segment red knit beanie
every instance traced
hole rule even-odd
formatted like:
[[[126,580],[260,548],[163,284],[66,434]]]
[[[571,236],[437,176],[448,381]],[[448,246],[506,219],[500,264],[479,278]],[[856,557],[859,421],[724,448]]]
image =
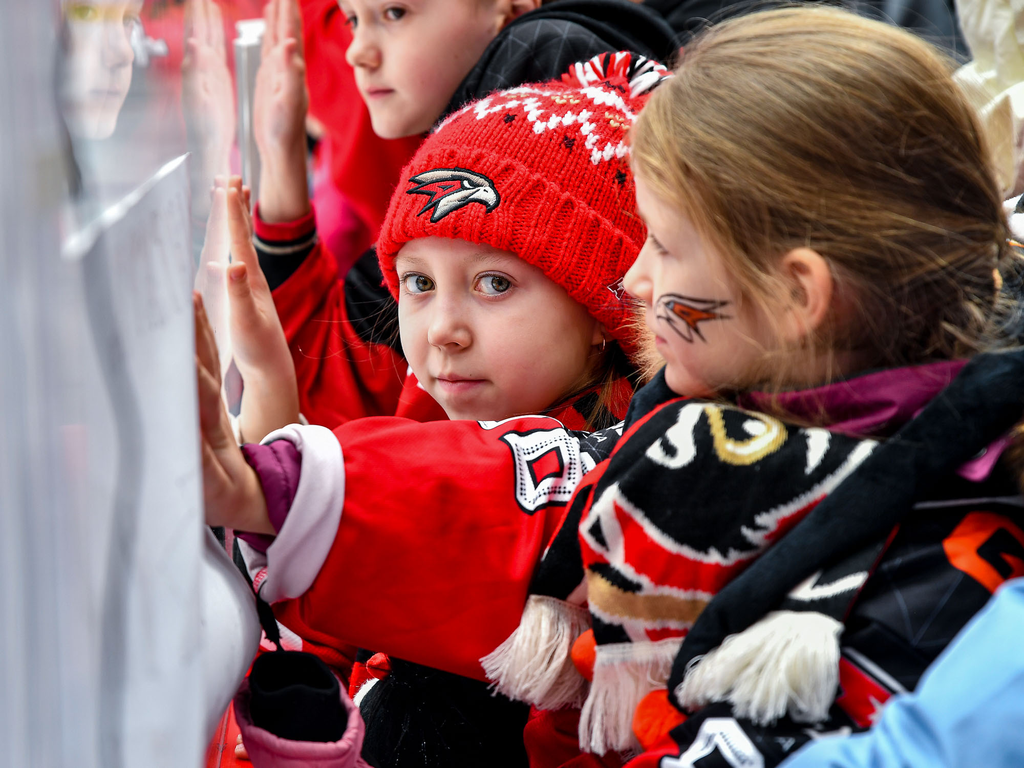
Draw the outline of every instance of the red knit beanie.
[[[629,354],[635,350],[630,323],[630,306],[621,289],[621,279],[636,258],[647,234],[636,212],[634,186],[628,158],[627,134],[647,96],[641,95],[668,74],[664,68],[648,60],[622,53],[604,54],[574,68],[561,81],[519,87],[495,93],[460,110],[437,126],[403,172],[378,239],[377,250],[386,287],[398,297],[395,257],[403,244],[413,239],[432,236],[482,243],[513,253],[538,268],[589,311]]]

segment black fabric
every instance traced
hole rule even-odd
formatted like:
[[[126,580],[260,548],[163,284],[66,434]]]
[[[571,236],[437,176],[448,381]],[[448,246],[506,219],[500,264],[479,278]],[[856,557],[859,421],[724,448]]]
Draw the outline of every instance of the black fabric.
[[[342,738],[347,724],[347,712],[342,703],[339,682],[324,662],[313,654],[279,650],[259,656],[253,664],[249,677],[250,697],[249,706],[253,724],[285,739],[309,742],[336,742]]]
[[[259,655],[254,662],[248,678],[250,692],[249,711],[254,725],[282,738],[297,741],[331,743],[343,738],[349,715],[342,702],[339,681],[324,662],[308,652],[283,650],[277,622],[270,605],[256,594],[257,615],[268,640],[276,645],[276,651]],[[241,557],[236,539],[235,557]]]
[[[538,565],[530,586],[530,594],[545,595],[563,599],[574,591],[581,583],[581,572],[579,564],[582,558],[578,533],[582,514],[589,506],[595,483],[591,482],[578,487],[571,501],[564,521],[560,526],[550,546],[556,551],[566,553],[564,557],[543,558]]]
[[[975,516],[974,526],[998,522],[983,534],[985,541],[977,549],[977,554],[1004,579],[1015,575],[1012,562],[1024,562],[1024,549],[1010,527],[1024,528],[1024,509],[1017,505],[990,502],[949,508],[917,510],[905,519],[883,560],[867,582],[844,625],[843,646],[857,650],[882,668],[907,690],[913,690],[924,671],[971,618],[985,605],[991,595],[987,588],[951,562],[946,549],[967,516]],[[1008,476],[997,476],[980,486],[961,480],[962,485],[974,487],[946,498],[1012,497],[1017,494],[1016,484]],[[929,610],[914,610],[928,604]]]
[[[670,733],[682,758],[674,766],[730,766],[737,763],[722,762],[726,755],[744,755],[768,768],[773,768],[807,742],[823,734],[859,732],[870,726],[888,699],[899,692],[914,690],[928,667],[990,598],[992,592],[949,559],[958,531],[966,528],[975,540],[975,552],[1004,579],[1016,576],[1015,563],[1024,560],[1024,515],[1015,481],[1008,472],[997,471],[984,483],[972,483],[955,476],[935,485],[924,497],[945,503],[961,498],[959,505],[917,509],[904,519],[895,538],[865,586],[843,625],[839,687],[836,698],[825,722],[812,726],[785,718],[761,727],[735,716],[729,703],[715,703],[702,708]]]
[[[293,253],[283,254],[272,254],[265,250],[258,239],[254,239],[254,244],[260,265],[271,291],[283,284],[291,275],[295,273],[312,251],[316,243],[316,239],[307,237],[302,240],[309,240],[308,246]],[[292,243],[275,241],[274,246],[286,246]]]
[[[631,51],[670,66],[678,47],[675,33],[665,20],[652,10],[625,0],[560,0],[523,15],[505,27],[487,48],[479,61],[459,86],[445,111],[447,115],[468,103],[495,91],[530,83],[542,82],[559,77],[574,63],[604,52]]]
[[[648,383],[634,394],[627,411],[623,430],[628,431],[637,421],[653,411],[656,407],[673,399],[679,399],[679,395],[669,388],[665,380],[664,368],[661,368]]]
[[[383,284],[383,277],[375,249],[373,245],[354,264],[345,277],[344,296],[347,316],[353,328],[364,342],[385,345],[402,355],[399,332],[397,303]]]
[[[492,693],[486,683],[391,657],[391,673],[372,686],[359,705],[367,727],[362,757],[378,768],[477,768],[482,765],[497,768],[526,768],[528,761],[522,735],[529,715],[529,706]]]
[[[709,26],[733,17],[777,7],[788,7],[794,5],[793,0],[643,0],[642,5],[657,13],[672,27],[681,46],[685,47],[686,43]],[[797,0],[807,4],[819,4],[851,7],[852,0]]]
[[[978,356],[968,363],[953,383],[895,435],[873,452],[855,474],[840,485],[785,537],[719,593],[703,611],[684,642],[669,679],[669,691],[678,687],[691,660],[719,646],[726,636],[743,631],[782,603],[790,590],[829,563],[885,537],[906,516],[923,493],[1006,432],[1020,419],[1024,410],[1024,349],[1011,352]]]

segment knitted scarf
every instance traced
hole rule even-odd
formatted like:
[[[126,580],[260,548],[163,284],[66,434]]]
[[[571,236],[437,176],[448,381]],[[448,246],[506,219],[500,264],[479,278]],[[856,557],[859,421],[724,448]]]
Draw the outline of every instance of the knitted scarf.
[[[676,398],[660,376],[634,397],[624,434],[611,457],[587,477],[537,570],[520,627],[483,662],[497,689],[545,709],[582,704],[580,747],[598,753],[637,748],[631,727],[635,707],[648,692],[667,684],[677,707],[692,708],[714,701],[729,701],[736,715],[766,724],[788,713],[795,721],[824,721],[836,691],[841,623],[922,485],[961,466],[1011,429],[1024,411],[1024,351],[975,357],[948,387],[962,364],[951,363],[908,369],[919,392],[903,398],[902,407],[877,409],[906,424],[884,443],[821,429],[794,427],[778,419],[733,406]],[[574,646],[590,624],[596,642],[589,685],[573,664]],[[886,433],[885,424],[859,418],[855,408],[844,420],[862,433]],[[810,399],[835,414],[826,399]]]
[[[713,701],[730,701],[735,714],[762,723],[803,712],[799,696],[779,680],[794,668],[779,664],[766,640],[798,610],[812,616],[844,614],[856,597],[856,589],[843,584],[831,563],[869,562],[883,551],[886,538],[913,507],[916,497],[945,475],[982,461],[993,462],[1024,413],[1024,348],[1008,352],[980,355],[969,362],[950,385],[863,463],[854,481],[842,484],[778,545],[721,591],[699,618],[673,664],[668,686],[679,708],[694,708]],[[826,710],[835,695],[838,646],[828,643],[825,657],[815,657],[813,646],[792,660],[818,687],[814,694]],[[750,692],[753,686],[780,690],[779,699],[769,707]],[[804,720],[825,721],[827,712],[817,708]]]
[[[709,601],[806,515],[869,456],[878,443],[817,428],[799,428],[770,416],[729,405],[680,398],[671,392],[660,375],[634,398],[623,435],[609,459],[596,468],[577,492],[535,575],[520,627],[482,662],[500,692],[544,709],[581,705],[580,748],[600,754],[610,750],[627,751],[638,746],[631,729],[634,710],[644,696],[665,683],[684,637]],[[591,683],[573,665],[573,643],[591,627],[594,633]]]

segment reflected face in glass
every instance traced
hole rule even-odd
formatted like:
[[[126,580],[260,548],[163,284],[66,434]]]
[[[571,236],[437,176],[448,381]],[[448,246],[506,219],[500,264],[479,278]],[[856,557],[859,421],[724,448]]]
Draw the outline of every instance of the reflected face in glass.
[[[122,0],[66,0],[62,6],[66,32],[66,50],[61,91],[63,108],[71,133],[77,137],[92,139],[107,139],[113,132],[131,83],[134,54],[131,44],[131,32],[139,24],[142,1],[126,2]]]

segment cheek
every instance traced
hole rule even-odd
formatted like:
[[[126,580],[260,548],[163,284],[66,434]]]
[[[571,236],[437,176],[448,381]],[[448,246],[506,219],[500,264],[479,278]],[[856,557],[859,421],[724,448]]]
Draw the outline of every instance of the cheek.
[[[399,337],[406,360],[415,372],[422,364],[426,358],[428,346],[426,339],[426,330],[422,318],[415,312],[410,310],[405,302],[399,300]]]

